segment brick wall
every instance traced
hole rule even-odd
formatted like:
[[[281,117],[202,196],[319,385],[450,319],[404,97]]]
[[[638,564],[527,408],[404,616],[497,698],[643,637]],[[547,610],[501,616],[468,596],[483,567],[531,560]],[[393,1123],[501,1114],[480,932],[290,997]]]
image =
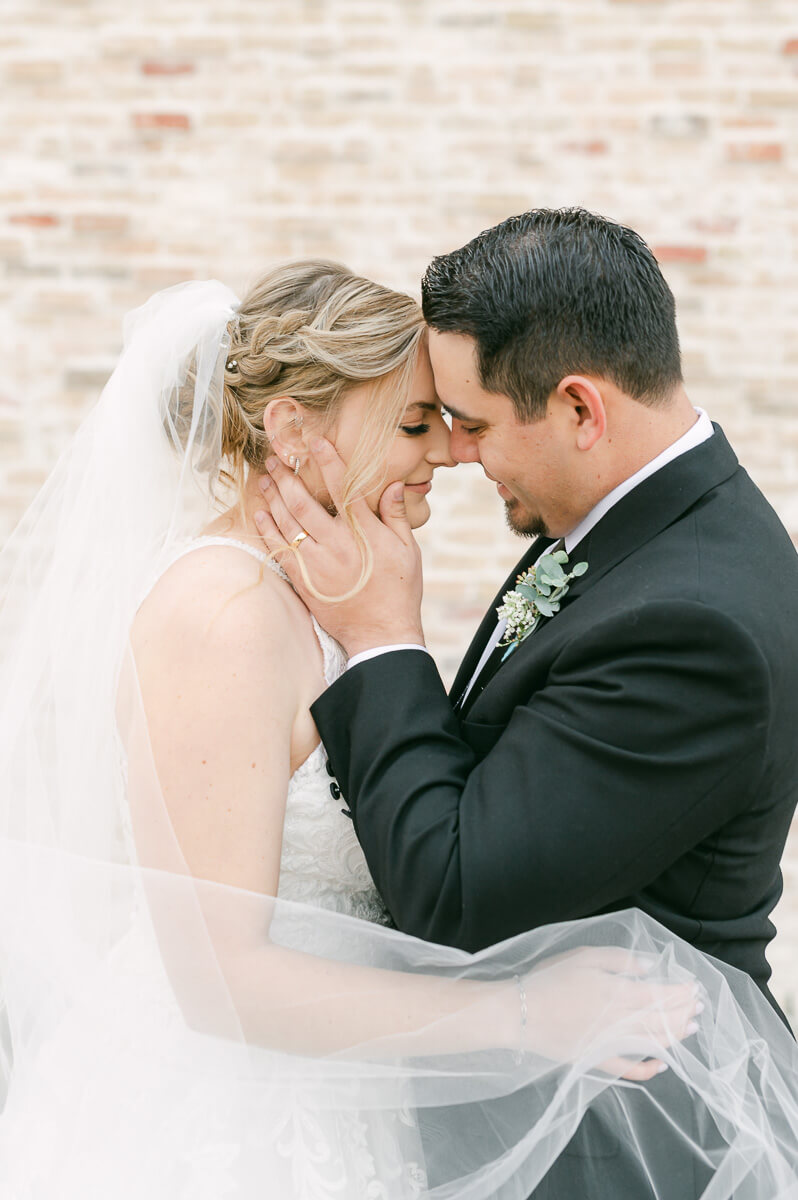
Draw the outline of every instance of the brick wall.
[[[635,226],[654,247],[676,294],[689,393],[723,423],[740,456],[794,533],[798,534],[798,410],[791,392],[798,382],[798,216],[798,11],[793,0],[192,0],[138,0],[134,6],[101,0],[1,0],[0,48],[0,536],[7,533],[102,384],[118,351],[121,315],[153,290],[185,278],[215,276],[242,290],[255,271],[279,258],[315,254],[334,257],[392,284],[413,290],[428,259],[511,213],[536,205],[583,204]],[[422,537],[428,554],[427,619],[430,639],[449,678],[467,637],[520,546],[503,527],[500,504],[475,470],[461,467],[435,484],[435,518]],[[781,996],[798,988],[798,847],[789,858],[789,900],[779,914],[784,933],[774,954]]]

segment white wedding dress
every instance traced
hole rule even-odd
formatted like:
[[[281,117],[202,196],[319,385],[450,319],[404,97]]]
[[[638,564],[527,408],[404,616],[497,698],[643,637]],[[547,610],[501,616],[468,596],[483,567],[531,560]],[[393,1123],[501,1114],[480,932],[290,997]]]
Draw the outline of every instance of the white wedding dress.
[[[417,1127],[408,1110],[376,1114],[357,1111],[357,1081],[350,1086],[351,1106],[333,1112],[307,1081],[263,1093],[253,1107],[253,1088],[247,1086],[250,1051],[191,1032],[187,1028],[161,964],[155,961],[149,913],[139,897],[135,917],[79,1005],[44,1041],[23,1087],[14,1088],[0,1130],[0,1196],[7,1200],[220,1200],[224,1197],[315,1200],[416,1200],[425,1187]],[[286,802],[278,897],[309,908],[292,910],[291,940],[310,952],[319,949],[311,907],[389,926],[390,919],[375,887],[336,781],[331,776],[321,742],[290,777]],[[347,660],[342,648],[313,620],[328,686],[340,676]],[[208,546],[236,547],[287,578],[267,555],[233,538],[201,537],[184,546],[171,561]],[[279,939],[281,917],[278,909],[269,934]],[[101,1026],[105,1032],[100,1046],[95,1035]],[[126,823],[125,840],[133,838],[132,827]]]

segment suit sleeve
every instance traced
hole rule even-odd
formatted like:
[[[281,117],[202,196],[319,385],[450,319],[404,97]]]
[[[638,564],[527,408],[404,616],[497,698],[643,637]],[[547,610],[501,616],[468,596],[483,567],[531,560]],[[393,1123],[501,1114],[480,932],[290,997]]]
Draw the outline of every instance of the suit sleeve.
[[[374,880],[400,929],[425,939],[475,950],[530,928],[600,910],[650,883],[678,858],[748,804],[761,779],[768,729],[769,679],[766,664],[751,637],[733,620],[690,600],[650,603],[620,617],[597,622],[588,635],[572,640],[554,663],[546,685],[516,707],[488,754],[478,761],[462,734],[432,659],[414,651],[397,652],[356,666],[319,698],[312,711],[347,801]]]

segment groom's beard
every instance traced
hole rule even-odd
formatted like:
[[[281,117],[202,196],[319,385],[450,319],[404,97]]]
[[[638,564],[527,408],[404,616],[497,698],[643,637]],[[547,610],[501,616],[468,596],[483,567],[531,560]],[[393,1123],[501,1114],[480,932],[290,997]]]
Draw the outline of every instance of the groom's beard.
[[[524,511],[518,500],[505,501],[505,514],[507,523],[510,529],[517,534],[531,538],[548,535],[548,530],[541,516]]]

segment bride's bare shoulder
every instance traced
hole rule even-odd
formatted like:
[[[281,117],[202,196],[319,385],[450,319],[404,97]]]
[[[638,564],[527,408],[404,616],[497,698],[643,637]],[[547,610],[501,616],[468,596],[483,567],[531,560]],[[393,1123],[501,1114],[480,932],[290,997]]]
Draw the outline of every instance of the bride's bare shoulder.
[[[136,653],[150,646],[166,644],[176,651],[182,646],[226,649],[248,648],[262,652],[288,636],[301,636],[311,619],[289,585],[268,565],[236,546],[215,544],[197,547],[176,560],[158,580],[138,610],[130,632]]]

